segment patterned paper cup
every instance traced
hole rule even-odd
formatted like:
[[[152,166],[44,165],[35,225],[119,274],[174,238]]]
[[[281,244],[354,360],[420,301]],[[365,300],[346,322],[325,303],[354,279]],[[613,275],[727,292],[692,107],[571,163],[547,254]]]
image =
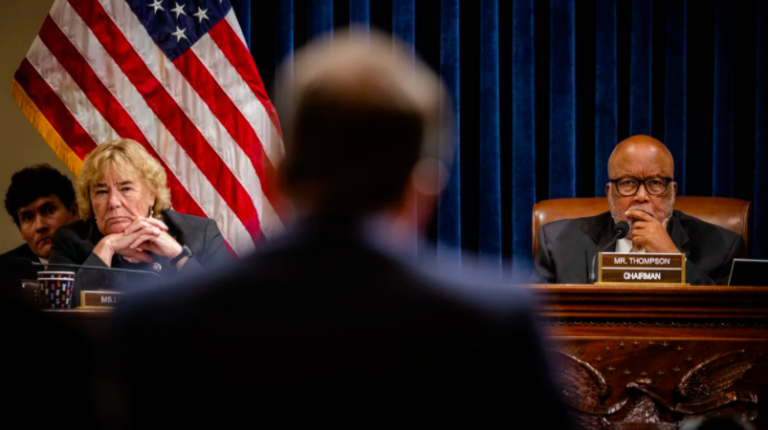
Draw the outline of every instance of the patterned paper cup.
[[[71,271],[38,271],[38,278],[47,278],[68,279],[75,279],[75,272]]]
[[[39,296],[42,308],[59,309],[70,309],[72,304],[72,299],[74,280],[74,272],[38,272]]]

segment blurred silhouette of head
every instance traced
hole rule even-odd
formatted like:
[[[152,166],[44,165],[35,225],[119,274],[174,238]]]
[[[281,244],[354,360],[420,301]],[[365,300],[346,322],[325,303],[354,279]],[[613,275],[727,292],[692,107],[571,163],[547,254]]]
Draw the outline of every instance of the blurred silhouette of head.
[[[439,149],[440,126],[448,126],[440,117],[449,117],[444,90],[437,76],[420,61],[409,56],[398,42],[373,32],[368,39],[352,30],[348,32],[336,32],[332,40],[323,39],[315,41],[296,54],[293,65],[283,66],[278,79],[278,103],[284,128],[285,157],[279,168],[279,183],[300,216],[326,214],[360,217],[374,213],[393,210],[401,212],[419,195],[419,212],[427,200],[430,209],[447,178],[440,157],[449,157],[450,148]]]

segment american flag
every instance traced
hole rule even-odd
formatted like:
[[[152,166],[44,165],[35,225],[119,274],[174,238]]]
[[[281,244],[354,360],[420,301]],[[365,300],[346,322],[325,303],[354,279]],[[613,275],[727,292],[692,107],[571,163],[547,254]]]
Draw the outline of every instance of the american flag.
[[[174,210],[216,220],[227,244],[238,254],[247,253],[262,236],[268,238],[283,230],[272,185],[276,162],[283,156],[282,136],[276,112],[268,97],[229,0],[56,0],[39,33],[14,77],[12,95],[28,118],[55,152],[75,174],[79,174],[83,158],[100,143],[123,138],[135,139],[160,160],[166,170]]]

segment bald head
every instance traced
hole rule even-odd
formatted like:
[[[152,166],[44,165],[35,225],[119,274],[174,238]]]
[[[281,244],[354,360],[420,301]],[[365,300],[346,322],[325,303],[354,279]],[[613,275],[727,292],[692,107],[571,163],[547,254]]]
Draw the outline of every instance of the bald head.
[[[626,176],[633,176],[637,178],[644,178],[653,176],[674,177],[674,163],[672,155],[665,145],[655,138],[644,135],[637,135],[628,138],[619,143],[611,154],[608,164],[608,175],[611,180]]]
[[[609,178],[613,181],[625,179],[632,179],[641,181],[664,178],[673,178],[674,172],[674,161],[670,152],[662,142],[649,136],[637,135],[626,139],[618,144],[609,158],[608,167]],[[606,186],[606,194],[609,201],[611,214],[616,222],[627,221],[632,225],[633,220],[627,216],[627,211],[632,210],[643,211],[660,221],[667,219],[671,216],[674,204],[674,198],[677,191],[677,185],[673,180],[662,194],[652,194],[648,192],[647,184],[638,186],[635,193],[631,195],[620,194],[615,186],[610,181]]]
[[[438,77],[425,64],[409,55],[401,45],[374,31],[367,38],[354,31],[335,33],[333,41],[317,39],[295,54],[294,63],[281,75],[278,90],[284,134],[285,157],[280,167],[282,184],[297,205],[311,206],[314,212],[328,210],[358,215],[380,210],[399,202],[405,192],[415,166],[422,160],[439,158],[440,113],[447,110],[447,101]]]

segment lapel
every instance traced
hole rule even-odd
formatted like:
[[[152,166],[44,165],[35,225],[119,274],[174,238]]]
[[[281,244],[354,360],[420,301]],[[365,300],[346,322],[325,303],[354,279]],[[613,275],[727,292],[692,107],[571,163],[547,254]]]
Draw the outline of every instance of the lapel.
[[[592,218],[587,218],[585,222],[580,226],[583,233],[589,240],[580,241],[586,248],[583,256],[574,256],[573,262],[575,266],[569,268],[567,273],[583,273],[583,277],[571,280],[571,282],[584,283],[588,283],[592,269],[592,262],[598,252],[610,243],[613,238],[613,234],[614,222],[609,211]],[[583,259],[582,263],[577,262]]]
[[[88,221],[88,239],[90,242],[90,249],[86,250],[89,255],[104,236],[99,230],[96,223],[96,219],[92,219]]]
[[[613,240],[613,231],[615,224],[615,222],[608,212],[603,220],[599,223],[592,225],[592,230],[588,234],[592,239],[596,246],[596,250],[601,250]]]
[[[187,241],[183,234],[182,230],[179,226],[183,221],[177,216],[177,212],[170,209],[162,212],[162,221],[169,227],[168,234],[171,236],[178,242],[183,245],[185,244],[192,247]],[[198,251],[193,249],[194,252]]]
[[[690,241],[688,236],[683,227],[679,219],[680,212],[674,210],[667,227],[667,231],[670,237],[679,250],[688,256],[689,252],[688,245]]]

